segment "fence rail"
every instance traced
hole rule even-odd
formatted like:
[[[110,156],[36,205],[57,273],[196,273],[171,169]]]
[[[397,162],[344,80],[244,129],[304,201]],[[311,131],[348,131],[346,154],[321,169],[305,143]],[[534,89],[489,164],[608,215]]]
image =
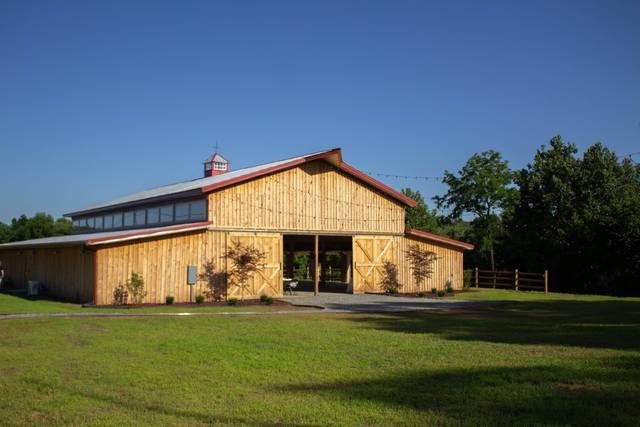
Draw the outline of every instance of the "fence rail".
[[[546,270],[542,273],[526,272],[522,272],[516,269],[512,271],[506,270],[481,270],[476,268],[472,270],[473,276],[473,284],[477,287],[506,288],[518,290],[521,289],[545,291],[543,292],[548,293],[548,271]]]

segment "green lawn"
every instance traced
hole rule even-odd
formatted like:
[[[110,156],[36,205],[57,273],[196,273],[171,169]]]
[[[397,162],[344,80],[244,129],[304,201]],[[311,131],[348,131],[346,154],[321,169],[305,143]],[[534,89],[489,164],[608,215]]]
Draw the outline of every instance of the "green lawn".
[[[470,288],[452,298],[456,299],[473,300],[492,300],[515,301],[582,301],[586,302],[590,301],[594,302],[605,301],[633,301],[640,302],[640,298],[622,298],[593,295],[586,295],[555,293],[547,293],[535,291],[517,291],[500,289],[482,288]]]
[[[492,290],[482,290],[454,298],[529,299],[488,308],[384,315],[360,314],[267,315],[258,317],[24,319],[0,321],[0,424],[55,425],[199,425],[218,424],[272,426],[281,425],[594,425],[636,425],[640,412],[640,301],[594,297],[568,297],[507,293],[500,297]]]

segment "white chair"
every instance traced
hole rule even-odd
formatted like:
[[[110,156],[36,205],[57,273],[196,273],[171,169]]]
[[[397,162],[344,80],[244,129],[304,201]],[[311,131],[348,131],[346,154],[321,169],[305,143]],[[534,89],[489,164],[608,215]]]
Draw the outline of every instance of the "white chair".
[[[290,294],[291,295],[295,295],[295,292],[294,292],[298,285],[298,281],[295,280],[285,281],[285,293],[287,290]]]

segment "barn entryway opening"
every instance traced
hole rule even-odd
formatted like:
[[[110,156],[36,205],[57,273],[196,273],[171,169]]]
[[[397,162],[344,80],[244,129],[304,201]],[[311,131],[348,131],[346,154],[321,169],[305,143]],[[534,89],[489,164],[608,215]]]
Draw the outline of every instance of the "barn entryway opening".
[[[352,236],[283,235],[283,241],[284,262],[283,275],[284,280],[283,290],[286,294],[290,293],[287,286],[288,282],[293,281],[297,282],[297,287],[292,291],[298,293],[353,293],[352,256]]]

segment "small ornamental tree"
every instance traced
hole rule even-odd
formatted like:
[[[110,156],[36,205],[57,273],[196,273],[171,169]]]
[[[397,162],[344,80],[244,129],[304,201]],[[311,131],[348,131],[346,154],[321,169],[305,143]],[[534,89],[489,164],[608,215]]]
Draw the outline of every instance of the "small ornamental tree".
[[[144,282],[142,277],[140,274],[133,272],[131,278],[127,281],[126,286],[129,295],[131,296],[133,304],[137,305],[141,304],[145,297],[146,297],[147,293],[144,289]]]
[[[405,252],[408,259],[413,277],[419,290],[421,290],[425,280],[431,277],[434,271],[434,264],[438,257],[436,253],[422,248],[416,244],[409,246],[409,249]]]
[[[397,265],[390,261],[385,261],[383,265],[384,275],[381,281],[381,286],[383,290],[387,293],[392,294],[397,294],[401,286],[398,280],[398,272]]]
[[[246,245],[236,240],[226,251],[224,256],[230,261],[229,278],[231,284],[240,287],[241,293],[241,299],[243,300],[245,288],[249,287],[248,281],[254,274],[262,269],[264,265],[265,253],[250,245]]]
[[[114,289],[113,294],[113,304],[116,305],[126,305],[128,302],[128,291],[125,285],[126,284],[120,284]]]
[[[221,301],[227,297],[227,276],[226,272],[216,270],[214,261],[209,261],[204,264],[204,271],[198,275],[199,279],[205,282],[207,289],[205,292],[205,296],[210,300],[215,301]]]

